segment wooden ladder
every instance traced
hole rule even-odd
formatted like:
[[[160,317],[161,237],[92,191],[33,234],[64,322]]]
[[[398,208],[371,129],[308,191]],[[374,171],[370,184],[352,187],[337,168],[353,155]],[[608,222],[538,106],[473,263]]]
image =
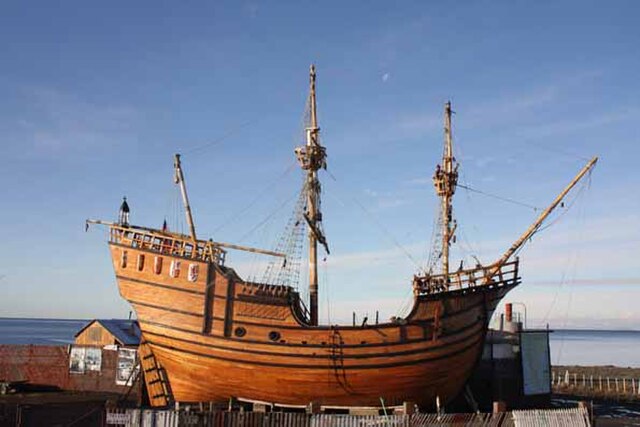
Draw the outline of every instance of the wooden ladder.
[[[145,383],[151,406],[157,407],[162,406],[168,406],[172,400],[170,389],[165,371],[161,366],[154,356],[148,343],[144,340],[140,345],[138,349],[141,367],[143,371],[143,376]]]

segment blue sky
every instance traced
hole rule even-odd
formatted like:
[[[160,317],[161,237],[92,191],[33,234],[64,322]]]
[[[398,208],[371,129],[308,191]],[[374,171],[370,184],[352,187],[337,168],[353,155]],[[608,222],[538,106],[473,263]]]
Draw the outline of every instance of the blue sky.
[[[130,3],[42,2],[38,5],[15,1],[0,5],[0,145],[3,149],[0,267],[0,316],[59,317],[124,317],[130,308],[118,296],[103,231],[83,232],[84,218],[114,219],[122,196],[128,195],[134,223],[159,226],[166,216],[172,228],[185,227],[172,179],[172,153],[181,151],[199,234],[219,240],[272,248],[289,216],[301,178],[291,150],[302,141],[302,125],[310,62],[317,65],[319,119],[331,174],[322,173],[324,222],[332,252],[321,267],[321,311],[325,320],[336,322],[381,309],[383,318],[400,313],[410,299],[410,278],[427,257],[436,202],[429,179],[441,153],[443,103],[453,101],[456,151],[465,185],[536,206],[545,206],[593,154],[601,157],[589,185],[553,226],[533,239],[522,254],[524,284],[506,299],[526,302],[533,327],[550,321],[552,327],[570,326],[635,328],[640,318],[637,302],[640,298],[640,186],[638,126],[640,115],[638,2],[599,2],[348,2],[144,2]],[[498,257],[535,218],[535,211],[459,189],[455,212],[461,227],[453,258],[475,255],[487,263]],[[244,275],[259,275],[266,259],[231,253],[228,262]]]

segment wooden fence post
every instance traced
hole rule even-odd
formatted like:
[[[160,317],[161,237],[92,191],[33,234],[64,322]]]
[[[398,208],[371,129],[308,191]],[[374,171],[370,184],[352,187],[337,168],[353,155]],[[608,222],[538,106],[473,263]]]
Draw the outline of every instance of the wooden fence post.
[[[599,379],[599,390],[602,391],[602,377],[600,374]]]
[[[610,391],[610,378],[608,377],[606,377],[607,387],[607,391]]]
[[[577,374],[575,373],[573,374],[574,380],[574,386],[578,387],[577,386]]]
[[[590,388],[592,389],[594,388],[593,383],[593,375],[590,375]]]
[[[620,391],[618,389],[618,379],[616,376],[615,380],[615,384],[616,392]]]

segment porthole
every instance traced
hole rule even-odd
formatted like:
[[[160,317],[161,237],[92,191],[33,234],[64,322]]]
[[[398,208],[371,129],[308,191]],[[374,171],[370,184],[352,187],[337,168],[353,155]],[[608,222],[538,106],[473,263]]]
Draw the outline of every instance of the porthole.
[[[280,339],[281,335],[279,332],[275,331],[270,331],[272,332],[269,332],[268,336],[271,341],[277,341]]]
[[[238,327],[234,330],[234,334],[238,337],[242,337],[245,336],[247,331],[246,330],[244,327]]]

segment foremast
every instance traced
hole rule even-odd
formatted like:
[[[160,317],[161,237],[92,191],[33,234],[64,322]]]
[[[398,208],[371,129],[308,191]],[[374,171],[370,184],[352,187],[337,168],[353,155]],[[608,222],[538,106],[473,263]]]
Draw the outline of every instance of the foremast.
[[[455,232],[456,222],[453,218],[452,200],[456,190],[458,175],[458,165],[453,154],[451,116],[452,112],[451,107],[451,102],[445,103],[444,120],[444,133],[445,137],[443,155],[441,164],[437,165],[433,178],[434,186],[437,194],[440,198],[441,204],[440,218],[441,222],[442,246],[440,252],[442,264],[442,274],[446,277],[449,273],[449,248]]]
[[[319,130],[317,116],[315,83],[316,79],[315,66],[311,64],[310,74],[309,108],[310,112],[308,125],[305,129],[306,137],[306,144],[296,148],[295,152],[302,169],[306,171],[306,179],[304,189],[307,199],[304,216],[308,226],[309,252],[309,300],[310,322],[312,326],[318,325],[318,243],[322,244],[328,252],[328,248],[321,225],[322,217],[320,209],[320,198],[321,188],[317,171],[321,168],[326,168],[326,148],[320,145],[319,136]]]
[[[598,161],[598,157],[593,157],[540,215],[534,222],[511,246],[496,262],[485,266],[479,264],[474,268],[464,270],[461,263],[459,269],[451,274],[449,267],[449,247],[453,238],[457,224],[453,218],[452,199],[457,185],[458,173],[458,165],[453,155],[451,121],[451,105],[449,101],[445,105],[444,129],[445,137],[442,164],[437,165],[433,180],[436,191],[441,200],[441,208],[440,217],[442,240],[442,247],[439,255],[442,261],[442,273],[433,275],[430,271],[423,276],[414,276],[413,285],[415,295],[419,295],[447,291],[452,284],[460,289],[480,285],[514,286],[519,283],[518,270],[519,260],[509,261],[521,247],[540,229],[541,225],[584,176],[592,170]]]

